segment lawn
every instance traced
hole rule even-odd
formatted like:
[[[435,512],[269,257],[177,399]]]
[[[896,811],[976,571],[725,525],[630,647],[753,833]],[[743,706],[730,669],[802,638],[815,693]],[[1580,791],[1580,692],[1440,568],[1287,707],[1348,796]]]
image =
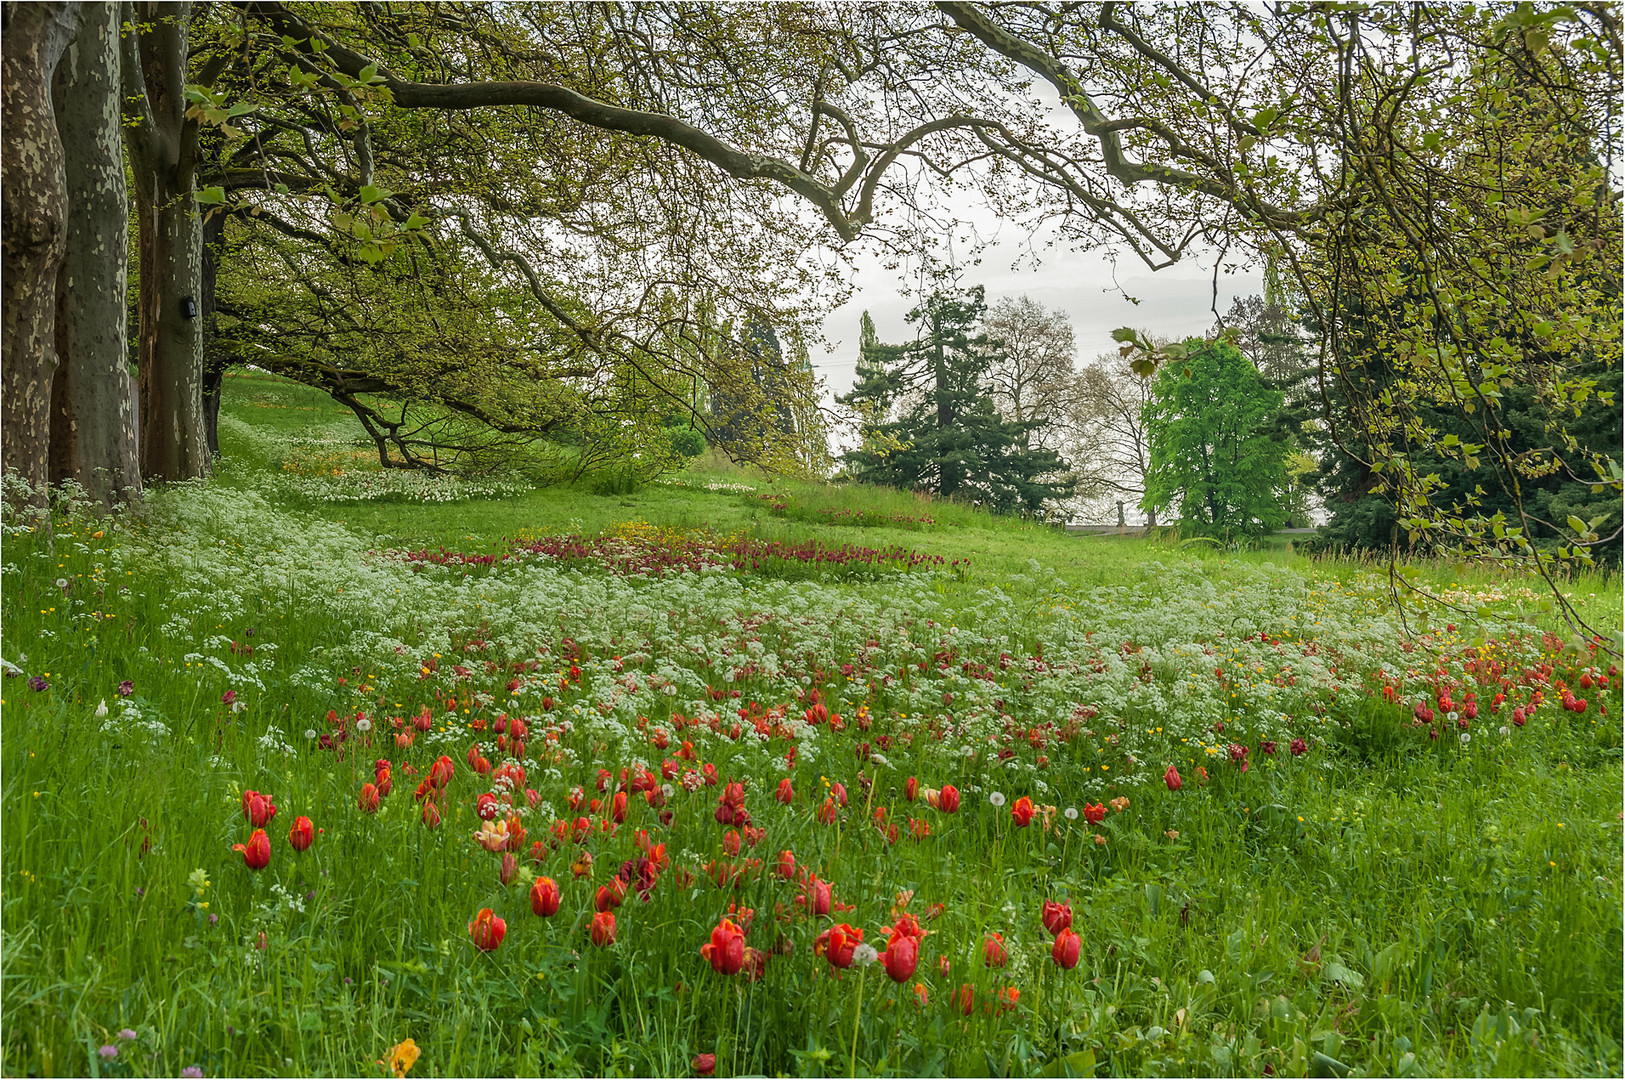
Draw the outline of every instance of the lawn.
[[[510,478],[382,479],[348,415],[312,392],[253,374],[227,382],[219,477],[152,493],[140,515],[109,521],[68,507],[47,531],[7,518],[3,588],[3,744],[4,1069],[8,1074],[191,1075],[886,1074],[1619,1075],[1622,1070],[1621,697],[1617,657],[1554,622],[1538,590],[1478,567],[1419,562],[1417,578],[1455,601],[1451,612],[1395,603],[1381,566],[1083,536],[903,494],[770,479],[712,461],[625,496],[525,487]],[[1606,634],[1621,629],[1619,577],[1566,581],[1572,601]]]

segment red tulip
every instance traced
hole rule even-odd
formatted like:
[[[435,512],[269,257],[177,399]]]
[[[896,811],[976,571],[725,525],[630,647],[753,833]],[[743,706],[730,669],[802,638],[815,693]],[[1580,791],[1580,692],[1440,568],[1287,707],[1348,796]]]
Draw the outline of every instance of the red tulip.
[[[960,795],[956,787],[952,785],[943,785],[939,796],[940,810],[944,813],[952,814],[956,812],[960,803]]]
[[[838,813],[835,802],[832,798],[827,798],[821,806],[817,816],[820,823],[827,824],[833,824],[837,819]]]
[[[296,852],[301,852],[309,848],[313,841],[315,833],[313,823],[308,817],[301,816],[296,818],[289,834],[289,842]]]
[[[741,847],[741,836],[737,830],[729,829],[724,835],[722,845],[724,853],[731,858],[738,855]]]
[[[917,966],[919,943],[916,938],[903,934],[894,933],[888,942],[883,957],[884,967],[889,977],[894,981],[900,983],[907,981],[913,974]]]
[[[359,809],[363,812],[369,814],[375,813],[379,807],[379,793],[374,783],[368,782],[363,785],[358,800]]]
[[[499,873],[499,879],[504,887],[508,886],[516,875],[518,867],[516,855],[512,852],[505,852],[502,857]]]
[[[911,803],[915,801],[917,797],[919,785],[918,781],[916,777],[910,776],[905,783],[905,797]]]
[[[1098,803],[1092,806],[1085,803],[1083,810],[1084,816],[1087,822],[1091,824],[1097,824],[1104,820],[1106,813],[1106,809],[1104,805]]]
[[[610,815],[612,820],[617,823],[624,823],[626,819],[628,803],[628,794],[624,791],[616,793],[612,799]]]
[[[1044,926],[1054,937],[1071,926],[1073,917],[1072,911],[1069,905],[1045,900],[1042,909],[1042,921]]]
[[[829,915],[832,905],[832,890],[829,883],[812,876],[807,884],[807,892],[809,907],[812,914],[816,916]]]
[[[957,997],[957,1004],[960,1011],[963,1015],[968,1016],[972,1014],[974,1003],[974,990],[970,983],[965,983],[960,987]]]
[[[438,789],[445,788],[455,774],[455,764],[449,756],[441,755],[430,768],[428,777],[431,787]]]
[[[789,804],[793,802],[794,794],[793,786],[790,778],[786,777],[781,779],[778,785],[775,796],[776,800],[782,804]]]
[[[713,1052],[694,1055],[692,1062],[693,1068],[697,1076],[712,1076],[716,1066],[716,1056]]]
[[[783,877],[788,879],[794,876],[796,868],[795,858],[792,851],[785,850],[780,852],[777,864],[777,872]]]
[[[1002,967],[1007,963],[1008,955],[1001,934],[995,932],[989,934],[984,942],[984,965],[990,967]]]
[[[627,886],[625,880],[618,876],[606,886],[600,886],[595,893],[594,907],[596,911],[602,913],[620,905],[624,898]]]
[[[532,910],[537,916],[550,917],[558,912],[561,901],[561,894],[556,882],[550,877],[543,876],[537,878],[531,889],[530,898]]]
[[[392,789],[392,774],[387,762],[383,762],[375,772],[375,783],[381,796],[387,797]]]
[[[438,827],[441,822],[441,815],[438,807],[432,800],[424,803],[421,815],[422,824],[431,829]]]
[[[242,844],[233,845],[233,850],[242,853],[247,867],[252,870],[259,870],[267,866],[270,860],[270,843],[267,835],[263,829],[255,829],[246,845]]]
[[[825,957],[832,966],[839,968],[845,968],[851,965],[856,946],[862,942],[863,931],[842,922],[823,931],[815,938],[814,947],[815,955]]]
[[[615,943],[616,937],[615,915],[611,911],[599,911],[593,917],[590,928],[590,937],[593,944],[604,948]]]
[[[1170,791],[1179,791],[1182,787],[1182,780],[1176,766],[1170,765],[1164,775],[1164,780],[1166,785]]]
[[[847,790],[841,782],[836,782],[831,785],[831,790],[832,794],[841,807],[845,808],[848,804]]]
[[[1020,796],[1012,806],[1012,816],[1015,823],[1019,828],[1028,826],[1036,811],[1031,798],[1027,796]]]
[[[264,828],[276,814],[277,809],[269,797],[253,790],[243,792],[242,806],[245,819],[256,829]]]
[[[1072,970],[1079,961],[1081,950],[1081,936],[1071,929],[1063,929],[1056,937],[1052,950],[1052,958],[1057,965],[1066,970]]]
[[[501,944],[506,932],[506,925],[503,919],[494,915],[492,909],[483,907],[472,922],[468,924],[468,931],[475,945],[482,951],[493,951]]]
[[[475,809],[477,818],[487,821],[494,820],[500,811],[497,797],[492,793],[488,792],[480,795],[476,802]]]
[[[728,918],[723,918],[711,934],[710,941],[700,948],[701,954],[718,974],[729,975],[737,974],[743,967],[745,960],[745,935],[738,926]]]

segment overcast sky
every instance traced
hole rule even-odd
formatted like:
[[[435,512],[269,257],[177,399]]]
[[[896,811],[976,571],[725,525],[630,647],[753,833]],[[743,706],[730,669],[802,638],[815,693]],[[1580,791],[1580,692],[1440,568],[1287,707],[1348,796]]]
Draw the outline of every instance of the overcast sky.
[[[1166,337],[1205,333],[1214,325],[1212,259],[1191,258],[1154,273],[1136,259],[1120,260],[1115,270],[1105,254],[1046,250],[1042,264],[1035,268],[1022,258],[1026,235],[1006,224],[1000,241],[983,252],[980,264],[966,267],[961,280],[964,286],[984,285],[989,305],[1004,297],[1026,294],[1049,309],[1061,308],[1070,318],[1077,340],[1079,365],[1117,349],[1111,331],[1125,325]],[[829,394],[846,394],[854,380],[861,314],[866,310],[873,316],[880,341],[896,343],[912,339],[915,330],[904,319],[918,301],[900,291],[909,281],[904,271],[885,268],[878,257],[863,254],[857,261],[854,296],[825,319],[824,330],[830,350],[815,349],[811,358]],[[1226,312],[1235,296],[1262,292],[1262,275],[1255,271],[1219,275],[1217,310]]]

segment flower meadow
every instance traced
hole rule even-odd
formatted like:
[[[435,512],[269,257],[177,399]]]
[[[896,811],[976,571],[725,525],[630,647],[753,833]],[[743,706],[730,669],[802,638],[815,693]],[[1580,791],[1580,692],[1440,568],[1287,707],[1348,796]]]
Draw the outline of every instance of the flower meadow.
[[[1621,1067],[1620,669],[1609,644],[1491,614],[1534,595],[1511,583],[1469,597],[1484,620],[1403,625],[1378,578],[1150,550],[1105,582],[1071,583],[1066,565],[995,571],[911,526],[913,545],[847,542],[863,516],[831,514],[830,534],[778,539],[649,525],[635,513],[596,537],[544,526],[492,550],[440,537],[386,538],[218,480],[158,491],[139,515],[105,520],[75,510],[35,525],[8,508],[4,558],[4,1064],[9,1073],[122,1075],[1617,1074]],[[753,493],[700,481],[695,499],[757,500]]]

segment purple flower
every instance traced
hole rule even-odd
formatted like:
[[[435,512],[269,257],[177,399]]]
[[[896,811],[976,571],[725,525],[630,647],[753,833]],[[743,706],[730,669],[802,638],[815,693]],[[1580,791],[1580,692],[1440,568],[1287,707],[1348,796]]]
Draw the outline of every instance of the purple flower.
[[[133,694],[133,680],[126,679],[119,683],[116,692],[119,697],[127,697]]]
[[[194,1065],[183,1068],[180,1072],[180,1076],[186,1078],[198,1078],[198,1080],[204,1076],[203,1072],[200,1066]]]
[[[218,914],[212,913],[208,916],[209,925],[213,926],[218,924],[219,919]]]
[[[221,699],[223,703],[229,705],[235,702],[236,698],[234,689],[228,689],[223,694]]]
[[[36,692],[44,691],[48,688],[49,684],[43,676],[35,676],[30,678],[28,685],[30,689]]]
[[[125,1028],[118,1031],[118,1037],[122,1040],[133,1040],[137,1038],[137,1032],[132,1029]]]
[[[137,898],[144,898],[144,887],[136,886],[135,893]]]
[[[119,1051],[117,1047],[113,1045],[102,1045],[99,1050],[100,1056],[105,1060],[110,1060],[117,1057]]]

